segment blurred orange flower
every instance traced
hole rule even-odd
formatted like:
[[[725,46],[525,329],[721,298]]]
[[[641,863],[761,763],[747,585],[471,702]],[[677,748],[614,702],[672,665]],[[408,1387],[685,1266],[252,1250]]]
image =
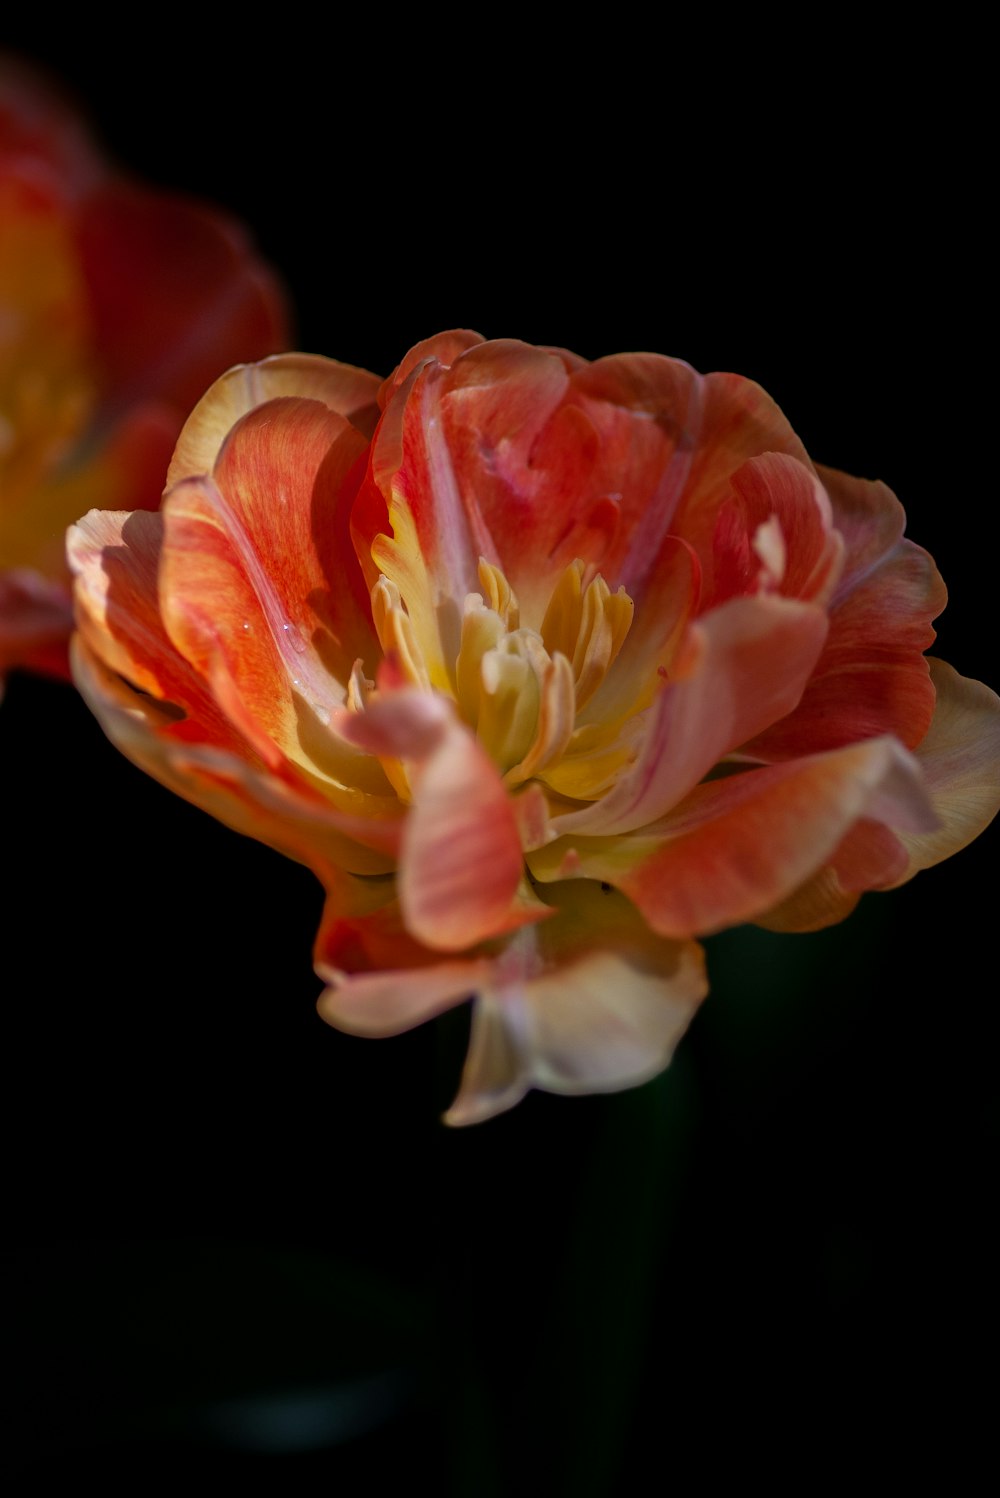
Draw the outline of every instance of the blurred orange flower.
[[[0,676],[15,664],[65,675],[72,614],[64,550],[65,528],[90,505],[156,508],[182,421],[210,382],[237,360],[259,358],[288,344],[285,297],[272,272],[252,253],[242,229],[216,209],[135,183],[106,165],[77,115],[51,87],[13,59],[0,57]]]
[[[387,381],[335,362],[294,354],[228,372],[202,399],[181,434],[160,514],[92,512],[69,534],[77,602],[76,681],[110,736],[134,761],[183,796],[313,868],[328,892],[315,952],[324,1018],[355,1034],[394,1034],[475,995],[471,1046],[449,1122],[470,1123],[509,1108],[532,1087],[567,1093],[625,1088],[662,1070],[707,988],[698,937],[747,920],[788,932],[815,929],[846,917],[864,890],[891,888],[970,842],[998,809],[998,698],[924,654],[946,594],[930,556],[903,536],[904,512],[887,487],[814,466],[783,415],[759,386],[732,374],[699,375],[681,361],[646,353],[586,361],[569,353],[453,331],[415,347]]]

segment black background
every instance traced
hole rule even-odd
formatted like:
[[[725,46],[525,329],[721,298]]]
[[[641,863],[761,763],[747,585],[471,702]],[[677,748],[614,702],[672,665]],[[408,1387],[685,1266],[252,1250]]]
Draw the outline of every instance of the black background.
[[[15,676],[0,718],[12,1113],[8,1132],[15,1300],[24,1328],[17,1448],[33,1469],[71,1459],[77,1471],[140,1473],[153,1462],[187,1472],[265,1463],[282,1475],[319,1472],[349,1492],[374,1492],[419,1470],[440,1493],[632,1492],[647,1460],[672,1473],[816,1473],[837,1462],[899,1473],[975,1463],[988,1408],[976,1365],[992,1334],[996,1243],[989,1226],[996,1171],[995,833],[897,893],[869,897],[845,926],[807,938],[734,931],[707,944],[713,991],[665,1078],[619,1098],[530,1098],[502,1120],[454,1134],[436,1121],[459,1075],[464,1018],[378,1044],[341,1036],[318,1021],[309,952],[322,900],[312,876],[179,802],[117,756],[70,688]],[[589,357],[639,347],[754,376],[778,399],[816,460],[887,481],[905,502],[911,536],[934,553],[952,595],[936,649],[965,674],[996,682],[996,535],[984,153],[969,91],[947,108],[927,78],[952,75],[952,58],[930,46],[905,76],[848,48],[828,78],[808,62],[714,65],[679,48],[644,65],[635,52],[540,62],[527,36],[501,56],[450,63],[430,22],[406,37],[375,16],[362,35],[278,34],[275,16],[252,44],[210,48],[192,31],[124,45],[25,36],[23,49],[71,87],[121,165],[161,185],[211,198],[242,218],[285,278],[297,307],[297,345],[387,373],[414,341],[451,325],[569,347]],[[298,1439],[218,1414],[257,1396],[310,1398],[343,1412]]]

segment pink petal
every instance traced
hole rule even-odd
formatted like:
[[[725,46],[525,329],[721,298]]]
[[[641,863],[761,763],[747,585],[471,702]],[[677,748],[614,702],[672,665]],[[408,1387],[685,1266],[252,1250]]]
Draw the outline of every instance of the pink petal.
[[[834,589],[844,544],[833,528],[830,502],[816,475],[795,458],[773,452],[745,462],[731,478],[732,498],[719,509],[714,538],[714,605],[728,597],[757,591],[764,566],[755,551],[755,539],[767,525],[776,521],[784,555],[773,589],[786,597],[825,603]]]
[[[597,832],[607,835],[642,827],[665,814],[726,754],[795,707],[819,653],[826,630],[826,617],[820,608],[777,597],[736,598],[705,615],[692,626],[687,674],[665,686],[650,712],[647,735],[636,764],[602,800],[585,809],[553,818],[558,833]]]
[[[513,906],[523,868],[517,813],[495,766],[467,728],[455,720],[444,698],[405,687],[371,702],[364,713],[341,712],[333,719],[336,730],[349,741],[378,754],[403,760],[410,770],[413,802],[405,823],[398,879],[399,896],[406,929],[422,944],[436,950],[459,951],[521,923],[525,916]]]

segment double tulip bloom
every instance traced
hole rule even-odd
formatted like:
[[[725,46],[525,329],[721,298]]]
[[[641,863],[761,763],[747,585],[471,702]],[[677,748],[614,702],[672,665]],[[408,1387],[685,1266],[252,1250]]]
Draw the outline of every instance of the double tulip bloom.
[[[812,930],[845,918],[863,891],[896,886],[975,838],[998,808],[998,703],[990,690],[923,656],[946,594],[930,556],[903,536],[904,512],[887,487],[814,466],[780,410],[756,384],[730,374],[701,377],[682,362],[655,355],[618,355],[590,363],[569,353],[453,331],[413,348],[388,381],[330,360],[291,354],[229,371],[201,399],[179,437],[160,511],[95,509],[70,531],[69,557],[76,579],[75,679],[114,743],[160,781],[229,824],[311,867],[328,893],[315,953],[324,1018],[354,1034],[392,1035],[475,996],[470,1049],[449,1122],[468,1123],[510,1108],[531,1086],[566,1093],[621,1089],[663,1069],[707,988],[699,937],[748,920],[782,931]]]
[[[64,552],[66,527],[91,505],[157,508],[164,476],[184,418],[212,380],[238,360],[259,358],[287,345],[285,299],[271,271],[252,253],[242,229],[215,209],[136,183],[109,168],[73,111],[25,68],[0,55],[0,679],[14,665],[65,675],[73,609]]]

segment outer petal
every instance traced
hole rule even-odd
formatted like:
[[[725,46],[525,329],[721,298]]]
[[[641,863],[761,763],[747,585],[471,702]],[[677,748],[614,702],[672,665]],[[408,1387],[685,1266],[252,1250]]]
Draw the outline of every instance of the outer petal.
[[[197,403],[183,427],[167,474],[167,486],[211,472],[226,438],[242,417],[272,399],[289,396],[318,400],[370,438],[377,419],[378,377],[358,368],[318,356],[297,353],[276,355],[253,364],[237,365],[218,378]]]
[[[862,818],[894,828],[929,829],[935,821],[916,762],[895,740],[883,738],[791,764],[754,770],[700,786],[662,823],[618,839],[566,839],[529,855],[529,865],[537,878],[558,878],[566,872],[609,881],[629,895],[655,930],[673,938],[707,934],[762,915],[795,892],[831,860],[840,866],[843,889],[866,887],[872,882],[889,882],[898,866],[898,846],[891,834],[867,832],[845,841]]]
[[[71,652],[74,681],[110,739],[134,763],[172,791],[205,810],[236,831],[253,837],[311,868],[329,888],[343,869],[363,876],[386,874],[394,865],[393,852],[398,843],[399,825],[344,816],[307,785],[279,776],[233,750],[184,737],[174,711],[137,692],[105,666],[79,635],[75,636]]]
[[[364,873],[392,867],[382,855],[398,848],[401,813],[378,768],[344,744],[343,755],[353,758],[351,786],[324,781],[322,794],[303,785],[296,769],[255,727],[244,711],[235,722],[201,674],[175,650],[160,617],[156,588],[161,559],[163,517],[159,514],[116,515],[95,511],[69,533],[69,558],[75,572],[78,625],[89,687],[83,690],[109,736],[144,769],[189,799],[213,811],[217,792],[207,771],[202,775],[197,757],[205,750],[211,767],[235,761],[250,769],[253,794],[266,801],[264,775],[277,782],[273,794],[291,795],[306,802],[303,816],[316,818],[318,843],[326,826],[381,852],[377,858],[355,850],[345,855],[345,866]],[[374,768],[376,778],[365,786],[363,771]],[[125,682],[132,682],[144,695],[139,698]],[[263,830],[252,834],[273,842]],[[232,817],[218,811],[221,818],[232,824]]]
[[[727,753],[793,708],[799,698],[825,638],[826,616],[819,607],[775,597],[733,599],[693,624],[685,662],[678,663],[684,677],[666,685],[651,710],[645,743],[635,765],[602,800],[583,810],[552,819],[559,833],[593,832],[608,835],[639,828],[664,815]]]
[[[749,754],[772,761],[817,752],[891,732],[911,749],[921,741],[930,723],[935,695],[923,653],[935,638],[931,622],[944,607],[947,593],[930,555],[903,537],[905,518],[902,507],[885,485],[852,478],[831,469],[819,470],[834,505],[834,522],[846,541],[845,570],[830,605],[830,628],[827,642],[797,709],[745,747]]]
[[[175,644],[205,674],[204,649],[223,651],[246,706],[286,742],[294,734],[292,689],[326,721],[331,708],[342,700],[353,663],[361,655],[374,662],[377,646],[368,623],[367,598],[362,614],[338,563],[337,545],[347,546],[348,509],[353,496],[351,471],[365,444],[348,422],[317,402],[285,398],[257,407],[237,424],[219,454],[212,482],[189,481],[171,491],[164,503],[167,529],[161,581],[162,612]]]
[[[934,718],[929,731],[915,753],[925,778],[940,826],[929,832],[900,834],[909,855],[908,866],[897,884],[959,851],[985,830],[1000,809],[1000,698],[982,683],[962,677],[949,664],[933,658],[928,661],[937,696]]]
[[[444,1118],[450,1124],[478,1122],[514,1106],[531,1086],[558,1093],[608,1092],[639,1084],[665,1068],[707,989],[702,952],[696,944],[667,942],[652,934],[620,896],[590,883],[548,890],[560,909],[557,917],[514,937],[477,996],[469,1054],[458,1095]]]

